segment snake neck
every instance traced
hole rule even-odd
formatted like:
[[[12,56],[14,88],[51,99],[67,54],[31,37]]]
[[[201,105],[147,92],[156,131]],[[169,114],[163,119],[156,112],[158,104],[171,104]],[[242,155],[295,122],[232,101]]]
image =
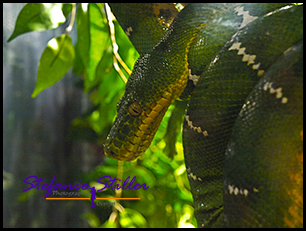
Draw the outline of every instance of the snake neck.
[[[121,99],[118,105],[118,114],[113,126],[107,138],[105,146],[105,154],[109,157],[117,159],[130,161],[135,159],[143,153],[149,146],[158,128],[163,117],[171,103],[180,96],[187,84],[189,74],[188,61],[188,53],[190,45],[201,27],[206,24],[201,20],[203,12],[199,8],[202,4],[197,5],[190,4],[183,9],[170,26],[164,36],[156,46],[154,46],[151,52],[140,57],[135,64],[133,71],[126,86],[126,90],[125,94]],[[194,17],[187,16],[193,13]]]

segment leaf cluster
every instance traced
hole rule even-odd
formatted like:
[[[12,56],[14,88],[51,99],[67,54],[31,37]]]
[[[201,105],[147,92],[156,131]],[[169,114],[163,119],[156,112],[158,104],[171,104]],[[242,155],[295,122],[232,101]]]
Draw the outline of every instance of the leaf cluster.
[[[93,104],[92,108],[81,116],[73,120],[70,132],[70,138],[85,139],[96,144],[103,143],[105,138],[116,115],[116,105],[119,99],[123,95],[125,84],[114,66],[115,59],[109,24],[103,3],[30,3],[25,5],[20,12],[16,22],[14,31],[8,40],[8,42],[27,32],[55,29],[67,21],[69,25],[64,33],[50,40],[41,56],[38,69],[36,86],[32,94],[33,99],[47,88],[55,84],[70,70],[81,77],[79,82],[84,92],[88,94]],[[122,192],[124,197],[140,197],[141,201],[123,201],[122,206],[126,209],[120,213],[119,220],[121,227],[173,227],[196,223],[193,217],[192,198],[186,173],[184,162],[180,129],[180,124],[173,125],[173,133],[167,132],[167,124],[175,107],[171,106],[162,122],[160,127],[148,151],[137,161],[125,164],[123,179],[129,176],[136,176],[139,184],[145,183],[150,186],[148,190],[126,191]],[[119,49],[118,53],[130,70],[139,56],[120,26],[117,21],[113,21],[115,29],[115,38]],[[111,211],[105,212],[105,208],[98,208],[97,210],[86,213],[82,216],[91,227],[114,227],[117,226],[108,219]],[[104,162],[89,174],[84,176],[84,180],[93,184],[103,175],[110,175],[116,178],[117,161],[107,158]],[[77,31],[77,39],[75,44],[69,34],[73,26]],[[109,189],[104,192],[105,196],[114,197],[114,192]],[[172,142],[171,148],[165,143],[178,138],[178,142]],[[120,70],[128,79],[128,73],[119,65]],[[172,162],[163,152],[171,153]],[[173,156],[174,151],[179,154]]]
[[[80,4],[66,3],[30,3],[25,5],[19,14],[16,22],[14,31],[8,40],[8,42],[25,33],[36,31],[42,31],[56,28],[67,21],[73,22],[75,18],[75,23],[68,26],[74,26],[77,30],[77,40],[74,45],[69,34],[71,28],[67,28],[65,33],[50,40],[47,45],[41,56],[38,69],[36,85],[32,95],[33,98],[37,97],[42,91],[58,82],[71,69],[76,74],[83,77],[79,82],[85,93],[90,93],[90,98],[94,105],[92,109],[87,114],[86,118],[76,119],[73,123],[73,127],[89,131],[93,130],[99,135],[104,135],[103,130],[108,129],[111,125],[115,116],[116,110],[116,103],[123,93],[125,85],[116,71],[113,66],[113,49],[111,40],[109,27],[105,11],[102,3],[84,3]],[[130,42],[119,25],[117,21],[115,21],[116,40],[119,47],[119,55],[125,60],[125,64],[131,69],[139,55]],[[127,74],[122,68],[122,72],[129,78]],[[111,113],[104,113],[107,111]]]

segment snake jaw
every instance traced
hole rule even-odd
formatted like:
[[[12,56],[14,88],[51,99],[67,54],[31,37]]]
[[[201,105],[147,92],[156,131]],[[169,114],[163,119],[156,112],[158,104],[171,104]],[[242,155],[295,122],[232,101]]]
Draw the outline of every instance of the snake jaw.
[[[137,156],[138,151],[137,151],[133,153],[132,157],[131,157],[126,161],[131,161],[135,159],[138,155]]]

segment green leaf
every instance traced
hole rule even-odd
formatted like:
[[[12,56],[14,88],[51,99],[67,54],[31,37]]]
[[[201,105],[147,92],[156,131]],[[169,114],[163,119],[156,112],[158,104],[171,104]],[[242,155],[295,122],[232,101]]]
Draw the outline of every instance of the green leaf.
[[[69,35],[64,34],[56,38],[51,39],[48,44],[42,55],[40,60],[38,72],[36,85],[33,93],[31,94],[34,99],[40,92],[56,83],[58,81],[66,74],[72,65],[74,61],[75,53],[72,41]]]
[[[90,48],[90,42],[89,23],[88,3],[81,3],[78,8],[77,11],[76,23],[77,29],[77,41],[75,47],[76,53],[76,57],[75,62],[73,68],[73,72],[80,74],[84,74],[84,73],[89,62],[89,56],[88,52]]]
[[[137,211],[133,209],[128,208],[124,208],[126,209],[120,214],[120,223],[122,227],[127,228],[136,228],[134,227],[140,228],[144,228],[148,227],[147,221],[143,216],[142,214]]]
[[[98,64],[102,57],[102,55],[106,45],[108,45],[105,40],[107,40],[109,35],[108,26],[105,15],[102,12],[96,4],[89,4],[90,24],[90,45],[89,56],[90,58],[88,74],[89,80],[91,80],[92,81],[95,77],[96,68]]]
[[[7,42],[9,42],[18,36],[25,33],[33,31],[41,31],[55,28],[59,26],[59,24],[64,23],[66,19],[62,11],[62,3],[27,3],[20,12],[16,21],[15,28],[13,33]]]
[[[84,81],[85,91],[88,91],[89,87],[87,86],[92,86],[91,81],[96,80],[96,70],[106,48],[110,45],[107,41],[109,38],[109,34],[107,21],[104,12],[102,12],[99,6],[95,4],[91,3],[87,4],[82,3],[78,8],[77,17],[77,26],[78,40],[76,45],[77,57],[76,61],[72,70],[77,73],[84,72]]]

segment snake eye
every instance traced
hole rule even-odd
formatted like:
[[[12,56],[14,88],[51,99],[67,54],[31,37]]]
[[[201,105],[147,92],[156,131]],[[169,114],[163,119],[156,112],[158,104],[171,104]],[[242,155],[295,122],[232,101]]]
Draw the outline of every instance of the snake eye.
[[[129,113],[134,117],[136,117],[140,116],[142,112],[142,107],[137,103],[135,102],[131,104],[128,108]]]

